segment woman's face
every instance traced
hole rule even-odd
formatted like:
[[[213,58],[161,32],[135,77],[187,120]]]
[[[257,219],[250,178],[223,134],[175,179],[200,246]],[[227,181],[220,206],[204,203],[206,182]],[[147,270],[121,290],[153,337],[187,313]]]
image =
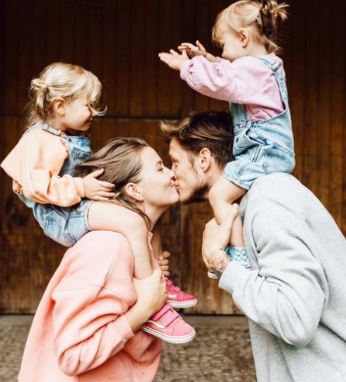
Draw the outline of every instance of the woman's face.
[[[154,149],[150,147],[145,147],[141,152],[142,167],[141,176],[141,181],[137,184],[141,190],[144,203],[153,207],[162,208],[167,208],[178,202],[179,198],[177,190],[173,171],[163,165],[162,160]]]

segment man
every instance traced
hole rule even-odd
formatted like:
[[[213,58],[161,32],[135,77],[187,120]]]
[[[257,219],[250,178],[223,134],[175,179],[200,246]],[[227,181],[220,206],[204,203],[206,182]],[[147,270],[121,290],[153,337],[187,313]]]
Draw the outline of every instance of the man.
[[[229,211],[226,220],[219,226],[213,221],[207,224],[203,240],[203,255],[207,266],[216,269],[220,275],[219,287],[231,294],[235,303],[248,317],[252,347],[258,382],[341,382],[346,380],[346,241],[333,219],[316,197],[295,178],[289,174],[278,173],[259,177],[240,202],[240,213],[243,218],[245,241],[252,268],[248,270],[235,261],[230,261],[225,252],[235,211]],[[162,123],[162,130],[170,142],[170,155],[182,203],[208,197],[208,191],[221,174],[226,163],[232,159],[231,154],[233,137],[230,131],[231,121],[227,113],[204,112],[193,114],[176,123]]]

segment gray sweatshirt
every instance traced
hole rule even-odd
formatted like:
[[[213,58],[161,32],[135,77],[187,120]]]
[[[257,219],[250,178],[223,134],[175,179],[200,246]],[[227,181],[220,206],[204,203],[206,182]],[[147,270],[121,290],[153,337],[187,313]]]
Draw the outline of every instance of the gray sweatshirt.
[[[332,217],[316,197],[292,175],[276,173],[258,178],[241,202],[240,208],[244,218],[244,235],[250,258],[252,269],[246,269],[234,261],[228,266],[221,277],[219,286],[232,295],[235,303],[249,319],[249,327],[258,382],[346,382],[346,241]]]

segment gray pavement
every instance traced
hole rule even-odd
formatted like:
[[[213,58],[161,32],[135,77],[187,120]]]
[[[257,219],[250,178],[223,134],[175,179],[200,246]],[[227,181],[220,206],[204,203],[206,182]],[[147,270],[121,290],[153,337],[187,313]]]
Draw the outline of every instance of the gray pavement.
[[[183,345],[173,345],[165,344],[159,372],[154,382],[256,382],[248,330],[246,321],[243,317],[227,316],[185,316],[186,320],[196,328],[197,336],[191,343]],[[32,320],[32,316],[20,316],[0,315],[0,382],[15,382],[26,337]]]

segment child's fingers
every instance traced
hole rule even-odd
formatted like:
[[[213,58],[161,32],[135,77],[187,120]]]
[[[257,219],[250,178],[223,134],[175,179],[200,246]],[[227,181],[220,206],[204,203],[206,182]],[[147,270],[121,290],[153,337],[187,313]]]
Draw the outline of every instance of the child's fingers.
[[[163,62],[167,64],[171,61],[172,55],[168,53],[159,53],[159,59]]]
[[[201,44],[199,40],[196,40],[196,46],[200,49],[205,50],[204,46]]]
[[[87,176],[96,178],[101,175],[104,171],[104,169],[100,169],[96,170],[87,175]]]
[[[109,199],[105,197],[96,195],[92,197],[89,198],[96,201],[108,201]]]
[[[170,54],[174,56],[178,56],[180,54],[178,52],[173,49],[170,49]]]
[[[171,255],[172,254],[168,251],[163,251],[160,256],[160,258],[165,259],[169,258]]]
[[[115,193],[102,191],[99,191],[98,194],[98,196],[105,197],[105,198],[110,199],[115,197]]]
[[[102,187],[108,190],[109,189],[111,190],[115,188],[115,185],[112,183],[104,181],[98,181],[98,184]]]
[[[183,43],[179,45],[182,47],[184,47],[188,49],[195,50],[197,48],[194,44],[190,43]]]

